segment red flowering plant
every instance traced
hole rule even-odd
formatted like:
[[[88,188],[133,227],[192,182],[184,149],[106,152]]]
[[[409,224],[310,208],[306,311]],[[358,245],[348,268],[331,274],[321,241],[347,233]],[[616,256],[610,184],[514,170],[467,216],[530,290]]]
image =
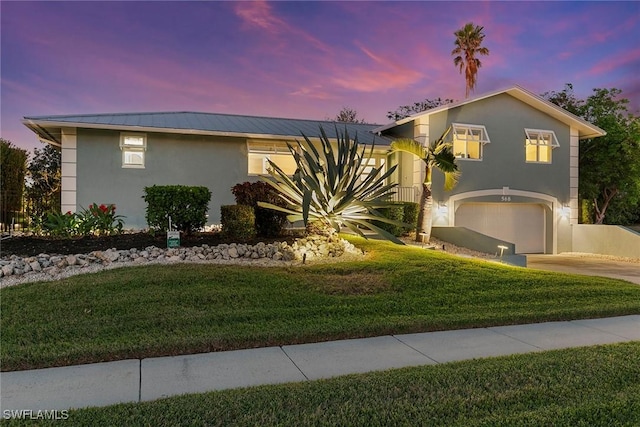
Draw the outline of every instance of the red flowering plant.
[[[116,206],[113,204],[106,205],[93,203],[86,209],[82,209],[80,215],[80,226],[81,234],[86,235],[90,234],[101,235],[106,235],[121,234],[124,223],[124,217],[120,215],[116,215]]]

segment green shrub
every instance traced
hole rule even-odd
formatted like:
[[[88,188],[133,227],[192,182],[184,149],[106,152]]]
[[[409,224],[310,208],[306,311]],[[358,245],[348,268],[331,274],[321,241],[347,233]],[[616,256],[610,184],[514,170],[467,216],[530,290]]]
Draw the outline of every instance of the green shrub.
[[[168,231],[168,222],[170,216],[173,228],[188,234],[206,225],[208,206],[212,194],[208,188],[200,186],[184,186],[180,185],[154,186],[144,188],[145,194],[143,198],[147,204],[146,213],[146,221],[151,229],[162,231]]]
[[[378,211],[383,216],[388,219],[396,221],[403,222],[404,214],[404,204],[395,204],[384,208],[379,208]],[[400,236],[405,232],[405,228],[400,225],[396,224],[386,223],[378,221],[373,223],[396,237]]]
[[[419,209],[419,204],[412,202],[404,202],[404,211],[403,222],[412,225],[412,228],[404,230],[408,231],[413,231],[417,228],[417,224]]]
[[[106,205],[102,204],[98,206],[97,203],[93,203],[86,209],[82,209],[78,217],[80,222],[79,226],[80,234],[85,235],[93,234],[94,235],[108,235],[121,234],[123,229],[124,221],[124,217],[120,215],[116,215],[116,206],[113,204]]]
[[[243,205],[223,205],[221,208],[221,213],[222,231],[227,237],[245,240],[254,238],[256,234],[256,227],[255,225],[256,219],[254,211],[251,206]]]
[[[112,235],[122,233],[124,222],[124,217],[120,215],[116,215],[116,206],[112,204],[109,205],[93,203],[87,209],[81,208],[80,213],[73,213],[69,211],[64,214],[57,212],[48,212],[43,219],[37,226],[41,228],[41,232],[47,235],[58,237],[65,237],[96,235]]]
[[[280,235],[284,226],[287,222],[287,215],[288,214],[270,209],[259,207],[257,202],[265,202],[284,207],[288,206],[286,201],[280,197],[278,192],[270,185],[265,182],[260,181],[258,182],[245,182],[234,186],[231,190],[236,200],[236,204],[250,206],[254,208],[255,218],[255,223],[257,234],[264,237],[275,237]]]
[[[77,214],[76,214],[69,211],[64,214],[57,212],[47,212],[42,224],[43,233],[47,235],[58,237],[66,237],[64,238],[75,236],[79,234],[80,221]]]

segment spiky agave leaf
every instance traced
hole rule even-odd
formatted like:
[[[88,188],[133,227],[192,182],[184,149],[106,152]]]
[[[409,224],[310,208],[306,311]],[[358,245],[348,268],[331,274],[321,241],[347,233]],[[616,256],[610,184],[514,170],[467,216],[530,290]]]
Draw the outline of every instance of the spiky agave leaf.
[[[292,177],[287,176],[277,165],[270,161],[269,175],[260,177],[277,190],[288,204],[286,208],[267,203],[260,202],[259,206],[287,213],[290,221],[302,221],[306,224],[318,221],[338,231],[344,226],[363,236],[362,228],[370,230],[384,238],[402,244],[400,240],[371,222],[375,220],[401,226],[409,225],[383,217],[376,209],[390,206],[389,197],[397,184],[386,184],[387,179],[395,172],[396,165],[383,172],[382,167],[369,167],[368,163],[373,153],[373,146],[367,155],[366,148],[358,144],[357,135],[351,141],[347,131],[340,133],[336,127],[337,141],[334,147],[323,128],[320,127],[320,147],[316,148],[310,139],[303,134],[303,140],[297,142],[297,149],[287,144],[298,169]],[[370,168],[368,173],[364,174],[365,168]]]

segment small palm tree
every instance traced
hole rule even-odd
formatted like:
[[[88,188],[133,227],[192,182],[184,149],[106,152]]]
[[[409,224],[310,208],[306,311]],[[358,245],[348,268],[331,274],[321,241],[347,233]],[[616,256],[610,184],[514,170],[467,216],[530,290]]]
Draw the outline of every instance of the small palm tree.
[[[444,173],[445,179],[445,189],[450,190],[457,184],[459,173],[454,154],[452,144],[444,141],[452,128],[448,128],[440,138],[425,146],[412,139],[400,139],[392,142],[391,146],[392,150],[410,153],[419,158],[424,162],[425,168],[425,178],[422,184],[422,189],[416,236],[416,241],[423,241],[428,243],[430,239],[432,224],[432,208],[433,204],[432,189],[432,170],[437,169]]]
[[[303,133],[304,141],[297,141],[297,148],[287,144],[298,168],[293,176],[288,176],[274,163],[270,161],[269,175],[260,177],[274,188],[287,203],[287,208],[270,203],[258,202],[259,206],[272,209],[289,214],[287,218],[290,222],[302,221],[309,228],[325,231],[339,231],[343,226],[364,237],[363,229],[368,229],[389,240],[402,244],[396,237],[370,222],[379,221],[405,227],[406,224],[383,217],[377,209],[391,206],[389,199],[396,184],[388,184],[387,180],[395,170],[396,165],[383,172],[383,167],[370,167],[368,162],[371,157],[373,145],[367,156],[364,147],[358,144],[357,136],[351,141],[345,127],[344,135],[339,132],[335,149],[322,127],[320,127],[320,147],[316,147]]]
[[[468,97],[470,92],[475,88],[478,70],[482,65],[480,60],[476,56],[477,54],[482,55],[489,55],[489,49],[481,46],[485,36],[483,32],[484,27],[476,25],[470,22],[462,28],[454,33],[456,37],[455,46],[451,54],[456,55],[454,58],[454,65],[458,67],[461,75],[464,69],[466,82],[466,88],[465,97]]]

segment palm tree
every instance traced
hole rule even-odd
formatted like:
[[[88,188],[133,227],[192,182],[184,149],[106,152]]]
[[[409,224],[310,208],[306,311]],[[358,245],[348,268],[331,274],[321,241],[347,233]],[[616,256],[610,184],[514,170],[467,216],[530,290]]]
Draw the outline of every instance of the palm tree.
[[[422,189],[416,234],[416,241],[429,242],[431,233],[432,223],[432,208],[433,204],[432,189],[432,171],[436,169],[440,170],[445,175],[445,189],[450,190],[457,184],[459,173],[454,154],[452,144],[445,141],[447,134],[451,131],[451,127],[444,132],[442,136],[427,146],[424,146],[418,142],[412,139],[400,139],[392,142],[391,147],[393,151],[399,151],[406,152],[418,157],[424,162],[425,168],[425,178],[422,184]]]
[[[475,57],[477,54],[484,55],[489,55],[489,49],[481,46],[485,36],[482,31],[485,27],[474,25],[471,21],[462,28],[454,33],[456,37],[455,44],[455,48],[451,54],[458,55],[454,57],[454,65],[458,67],[461,74],[465,70],[466,88],[466,93],[465,97],[469,96],[470,91],[474,90],[476,83],[476,78],[478,70],[481,66],[481,61]]]

